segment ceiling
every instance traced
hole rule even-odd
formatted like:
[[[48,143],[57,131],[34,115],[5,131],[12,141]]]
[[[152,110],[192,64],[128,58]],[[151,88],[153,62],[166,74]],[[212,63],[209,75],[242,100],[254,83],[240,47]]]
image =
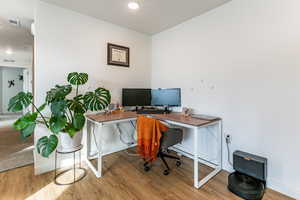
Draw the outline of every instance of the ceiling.
[[[103,20],[140,32],[152,35],[172,27],[196,16],[200,15],[225,3],[231,0],[136,0],[140,5],[140,9],[135,11],[127,9],[127,4],[132,0],[42,0],[45,2],[51,3],[72,10]]]
[[[33,41],[33,37],[30,32],[27,28],[19,27],[8,23],[7,20],[0,17],[0,56],[5,57],[7,57],[7,59],[11,59],[16,53],[26,54],[26,52],[32,52]],[[5,50],[9,49],[14,53],[11,55],[6,55]]]
[[[3,19],[20,19],[22,23],[22,26],[25,27],[30,28],[30,24],[31,24],[34,18],[34,10],[36,2],[35,0],[2,0],[1,2],[0,17]]]
[[[0,65],[26,65],[27,63],[31,63],[32,58],[33,38],[30,32],[30,26],[33,21],[35,0],[6,0],[1,3],[0,16]],[[8,22],[9,19],[17,20],[21,21],[19,26],[13,25]],[[6,59],[7,60],[14,60],[14,63],[6,62],[8,63],[2,61]],[[11,55],[5,54],[8,49],[13,52]]]

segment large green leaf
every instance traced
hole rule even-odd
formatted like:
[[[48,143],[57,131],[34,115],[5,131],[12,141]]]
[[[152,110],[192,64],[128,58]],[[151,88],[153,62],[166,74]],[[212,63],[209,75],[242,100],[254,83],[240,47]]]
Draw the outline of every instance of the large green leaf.
[[[28,127],[27,125],[24,129],[21,130],[21,135],[22,139],[25,139],[29,137],[33,134],[34,131],[36,126],[36,122],[32,122],[28,123]]]
[[[61,116],[65,115],[65,114],[67,107],[67,102],[64,100],[59,100],[61,101],[57,101],[50,104],[52,105],[50,106],[52,114],[55,116]]]
[[[70,84],[74,85],[78,86],[76,85],[81,85],[85,84],[88,80],[88,75],[89,74],[85,73],[71,72],[73,73],[69,73],[67,79]]]
[[[73,125],[74,124],[68,124],[66,128],[63,130],[68,133],[70,137],[73,137],[79,130],[76,129]]]
[[[53,133],[58,133],[63,130],[66,126],[67,124],[67,120],[65,116],[52,116],[50,119],[49,123],[50,129]]]
[[[80,130],[84,127],[85,121],[85,116],[83,114],[79,113],[75,113],[74,116],[73,125],[75,129]]]
[[[107,90],[104,88],[99,88],[94,91],[96,92],[87,92],[84,97],[84,103],[85,107],[92,111],[97,111],[105,109],[110,103],[111,100],[111,96],[109,90]]]
[[[36,112],[32,113],[29,112],[27,113],[23,116],[18,119],[18,120],[14,122],[13,127],[17,130],[21,130],[25,128],[28,124],[28,123],[33,122],[35,121],[38,115]]]
[[[17,112],[21,111],[26,108],[32,103],[32,99],[33,99],[32,93],[28,92],[27,93],[23,92],[19,92],[16,96],[12,97],[9,101],[8,111],[13,112]]]
[[[45,136],[39,139],[37,145],[36,145],[38,153],[42,155],[44,157],[48,158],[51,153],[56,149],[58,143],[58,139],[56,135],[50,135],[49,137]]]
[[[29,122],[28,121],[23,118],[25,117],[22,117],[20,118],[16,121],[14,122],[13,126],[15,129],[20,131],[21,130],[27,127],[27,126]]]
[[[35,113],[28,113],[21,117],[15,122],[14,121],[13,127],[17,130],[21,131],[21,137],[24,139],[32,135],[36,126],[36,120],[38,115],[35,111]]]
[[[79,99],[78,96],[71,100],[67,100],[67,105],[70,110],[75,112],[76,113],[85,113],[86,111],[85,105],[80,101],[84,98],[83,97],[82,95],[78,95],[81,97]]]
[[[47,104],[45,103],[41,105],[38,109],[39,112],[42,112],[45,108]]]
[[[59,86],[61,85],[56,85],[54,89],[53,87],[51,90],[47,92],[46,99],[46,103],[50,103],[59,101],[64,100],[67,95],[71,93],[72,89],[72,87],[71,85],[67,85]]]

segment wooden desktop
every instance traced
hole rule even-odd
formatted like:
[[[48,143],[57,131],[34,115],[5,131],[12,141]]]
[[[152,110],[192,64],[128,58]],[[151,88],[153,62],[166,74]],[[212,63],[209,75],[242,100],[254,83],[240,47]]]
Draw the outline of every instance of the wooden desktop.
[[[211,120],[193,117],[191,116],[184,116],[182,113],[178,112],[172,112],[168,114],[148,114],[146,115],[155,118],[159,120],[169,120],[177,122],[194,126],[201,126],[214,122],[221,120],[220,118],[215,119]],[[87,119],[88,118],[94,121],[101,123],[118,120],[123,120],[127,119],[136,118],[140,115],[144,115],[142,114],[137,114],[136,112],[128,111],[124,111],[126,112],[121,112],[110,114],[106,114],[104,113],[87,115]]]

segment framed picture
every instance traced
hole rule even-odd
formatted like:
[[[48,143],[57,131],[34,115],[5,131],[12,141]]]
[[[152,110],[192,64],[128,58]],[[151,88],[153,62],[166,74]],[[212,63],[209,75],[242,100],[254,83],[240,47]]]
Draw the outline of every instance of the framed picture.
[[[114,44],[108,43],[107,46],[107,64],[110,65],[120,66],[125,67],[129,67],[130,65],[130,49],[127,47]]]

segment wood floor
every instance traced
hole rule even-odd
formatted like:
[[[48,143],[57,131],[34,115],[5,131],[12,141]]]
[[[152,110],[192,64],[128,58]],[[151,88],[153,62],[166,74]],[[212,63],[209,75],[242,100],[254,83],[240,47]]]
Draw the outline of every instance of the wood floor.
[[[19,132],[13,129],[10,125],[4,126],[0,125],[0,160],[2,160],[14,153],[21,151],[33,145],[33,137],[29,137],[28,139],[24,140],[21,139],[20,134]]]
[[[33,163],[33,155],[32,151],[34,143],[33,141],[33,137],[32,136],[26,139],[27,140],[22,140],[20,136],[20,133],[12,128],[12,122],[10,123],[6,123],[9,121],[0,121],[0,172],[10,169],[13,169],[17,167],[28,165]]]
[[[229,192],[226,187],[227,183],[227,172],[220,172],[214,179],[198,190],[193,187],[192,174],[192,162],[188,159],[184,159],[184,163],[181,167],[176,168],[174,162],[169,162],[173,169],[169,176],[163,176],[162,171],[163,167],[158,160],[149,172],[143,172],[143,162],[137,157],[129,157],[125,151],[113,154],[104,158],[104,174],[103,178],[97,179],[89,169],[86,178],[75,184],[70,186],[58,186],[53,183],[53,173],[49,173],[37,176],[33,175],[33,165],[1,173],[0,174],[0,199],[3,200],[81,200],[148,200],[217,200],[239,200],[239,198]],[[263,200],[290,200],[290,198],[271,190],[267,190]],[[201,174],[207,173],[210,169],[201,166]]]

